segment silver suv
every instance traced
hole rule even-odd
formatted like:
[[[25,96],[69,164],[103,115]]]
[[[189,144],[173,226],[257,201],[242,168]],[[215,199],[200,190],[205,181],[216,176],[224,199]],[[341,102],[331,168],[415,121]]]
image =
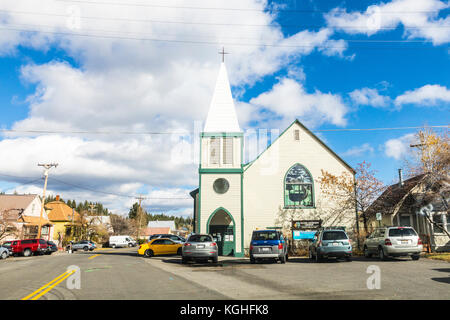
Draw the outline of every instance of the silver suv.
[[[213,239],[211,235],[205,234],[191,234],[183,245],[182,250],[182,264],[186,264],[188,260],[207,260],[211,259],[213,263],[218,263],[218,248],[217,244]]]
[[[420,254],[423,248],[422,242],[417,233],[412,227],[385,227],[376,229],[370,236],[368,236],[364,243],[364,255],[369,258],[374,254],[378,256],[381,260],[385,260],[388,256],[411,256],[412,260],[417,260],[420,258]]]

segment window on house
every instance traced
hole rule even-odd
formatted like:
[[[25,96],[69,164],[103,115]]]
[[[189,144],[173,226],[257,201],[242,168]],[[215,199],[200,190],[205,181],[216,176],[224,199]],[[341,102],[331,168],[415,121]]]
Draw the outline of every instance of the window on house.
[[[447,215],[444,215],[446,219],[446,229],[449,233],[450,231],[450,214],[445,214]]]
[[[434,233],[441,233],[443,232],[441,228],[444,228],[444,215],[442,214],[434,214],[433,217],[433,222],[435,223],[433,226]]]
[[[212,137],[210,141],[210,163],[213,164],[219,164],[220,156],[220,138]]]
[[[223,164],[232,164],[233,162],[233,138],[231,137],[226,137],[228,138],[223,138]]]
[[[294,130],[294,139],[297,141],[301,140],[300,139],[300,131],[298,130]]]
[[[314,207],[313,182],[312,177],[308,171],[305,167],[299,164],[295,164],[294,166],[290,168],[286,175],[284,187],[285,203],[285,207],[293,208],[300,207]]]

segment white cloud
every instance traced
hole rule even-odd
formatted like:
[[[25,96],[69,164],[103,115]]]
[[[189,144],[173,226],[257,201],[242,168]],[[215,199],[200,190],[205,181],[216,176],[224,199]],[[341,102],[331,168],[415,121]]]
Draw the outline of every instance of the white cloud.
[[[364,144],[360,146],[356,146],[351,148],[342,154],[344,156],[351,156],[355,157],[360,156],[366,153],[370,153],[371,155],[374,151],[374,148],[368,143],[364,143]]]
[[[444,103],[446,104],[450,103],[450,90],[444,86],[436,85],[427,85],[411,91],[407,91],[403,94],[395,98],[395,104],[400,107],[405,104],[415,104],[419,106],[435,106],[440,103]]]
[[[219,66],[218,48],[225,44],[225,50],[231,52],[226,58],[230,82],[241,91],[304,56],[316,51],[342,58],[347,45],[343,40],[330,40],[334,30],[326,28],[316,31],[303,30],[286,38],[275,22],[276,16],[264,10],[268,2],[256,0],[228,0],[225,6],[255,9],[250,11],[186,10],[136,6],[121,6],[66,2],[51,0],[22,0],[18,1],[1,1],[0,7],[0,47],[0,55],[13,55],[18,46],[44,51],[55,48],[62,51],[75,61],[71,64],[59,60],[41,64],[28,63],[20,69],[23,84],[36,86],[35,92],[26,99],[29,109],[28,116],[12,125],[14,130],[83,131],[107,131],[112,134],[99,135],[57,135],[41,136],[9,134],[0,142],[0,172],[21,176],[39,176],[40,172],[36,165],[40,161],[55,161],[61,164],[51,175],[64,181],[109,192],[134,194],[145,188],[151,191],[157,188],[187,193],[198,183],[196,165],[193,161],[177,161],[175,148],[192,152],[182,159],[192,159],[196,151],[190,142],[180,142],[178,137],[165,135],[155,136],[113,134],[119,131],[179,132],[184,130],[193,131],[197,121],[203,121],[206,117]],[[300,97],[308,99],[301,103],[297,113],[315,124],[328,122],[344,126],[346,109],[339,96],[318,91],[309,95],[300,87]],[[57,185],[52,192],[64,191],[63,198],[98,196],[114,208],[123,210],[134,201],[103,194],[95,194]],[[242,127],[260,117],[261,112],[255,104],[237,103],[237,110]],[[160,205],[192,211],[191,202],[179,202],[167,200]],[[279,117],[287,117],[291,123],[295,116],[288,113],[289,106],[284,105]],[[197,0],[195,6],[211,7],[208,0]],[[186,23],[158,23],[145,21],[181,21]],[[141,40],[145,38],[171,40],[174,42]],[[229,26],[230,22],[236,25],[260,25],[256,27]],[[188,42],[208,42],[208,44],[194,44]],[[298,79],[304,77],[299,68]]]
[[[328,93],[323,93],[317,89],[312,93],[307,93],[302,84],[288,78],[283,78],[268,91],[250,100],[250,104],[267,109],[275,114],[291,121],[297,118],[308,126],[315,127],[321,124],[328,122],[338,126],[345,126],[347,122],[345,116],[349,110],[339,95]]]
[[[357,89],[349,93],[350,96],[354,103],[361,105],[367,105],[375,107],[387,107],[390,101],[390,97],[381,95],[379,94],[377,89],[367,88],[363,88],[361,89]]]
[[[403,157],[411,153],[410,146],[411,142],[413,141],[414,135],[415,134],[407,134],[399,138],[391,139],[385,142],[384,149],[385,147],[385,152],[386,156],[399,160]]]
[[[401,24],[405,28],[404,35],[407,39],[418,38],[426,39],[432,41],[436,46],[450,41],[450,34],[447,27],[450,21],[450,17],[440,18],[438,15],[439,11],[449,8],[450,4],[443,1],[433,0],[394,0],[392,1],[368,6],[366,10],[362,12],[347,12],[346,9],[336,8],[324,15],[327,22],[328,26],[345,32],[351,34],[365,34],[370,36],[376,33],[394,29]]]

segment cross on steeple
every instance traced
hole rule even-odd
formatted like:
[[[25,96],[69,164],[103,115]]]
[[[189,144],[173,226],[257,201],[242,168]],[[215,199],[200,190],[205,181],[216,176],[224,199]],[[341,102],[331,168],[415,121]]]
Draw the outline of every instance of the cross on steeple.
[[[224,51],[224,47],[223,46],[222,51],[218,51],[220,52],[218,53],[222,55],[222,62],[224,62],[224,58],[225,54],[230,54]]]

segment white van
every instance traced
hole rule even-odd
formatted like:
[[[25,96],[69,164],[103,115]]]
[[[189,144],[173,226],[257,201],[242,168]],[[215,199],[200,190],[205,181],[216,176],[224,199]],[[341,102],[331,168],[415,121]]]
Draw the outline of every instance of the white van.
[[[129,236],[111,236],[109,239],[109,246],[113,248],[126,247],[133,247],[137,245],[136,241],[132,238]]]

